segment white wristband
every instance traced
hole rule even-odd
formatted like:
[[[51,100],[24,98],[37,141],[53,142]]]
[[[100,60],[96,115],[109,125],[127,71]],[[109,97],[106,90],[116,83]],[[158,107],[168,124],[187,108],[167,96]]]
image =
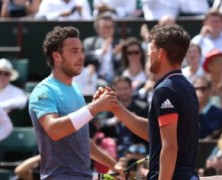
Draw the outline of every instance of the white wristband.
[[[88,106],[85,106],[80,109],[76,111],[69,114],[68,115],[68,116],[70,119],[76,131],[77,130],[78,130],[90,121],[93,117],[88,108],[86,107]]]

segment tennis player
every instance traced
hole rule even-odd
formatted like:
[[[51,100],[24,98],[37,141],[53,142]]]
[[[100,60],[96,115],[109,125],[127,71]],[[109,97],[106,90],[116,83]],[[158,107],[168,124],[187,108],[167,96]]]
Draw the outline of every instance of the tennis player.
[[[124,124],[136,134],[145,139],[149,140],[150,144],[149,155],[150,162],[147,180],[195,180],[199,179],[195,171],[195,163],[198,145],[198,102],[195,90],[191,84],[181,73],[181,65],[187,50],[189,46],[190,40],[188,33],[179,25],[167,25],[162,27],[156,25],[150,32],[150,45],[148,51],[148,60],[150,71],[159,77],[160,80],[155,84],[153,97],[149,111],[148,120],[137,116],[129,112],[120,104],[118,108],[114,107],[112,111]],[[98,99],[103,92],[111,91],[109,88],[103,89],[102,88],[95,94],[94,99]]]
[[[106,93],[99,99],[86,105],[82,94],[78,86],[75,82],[73,84],[73,77],[79,75],[84,63],[84,50],[81,42],[79,38],[79,31],[73,27],[56,27],[47,34],[43,44],[43,50],[48,59],[48,63],[52,69],[51,75],[38,84],[31,94],[29,104],[29,111],[36,134],[38,146],[41,157],[41,179],[60,180],[92,180],[92,173],[90,167],[90,157],[104,164],[114,171],[118,171],[124,179],[123,169],[117,164],[115,160],[99,149],[89,138],[89,130],[88,123],[96,113],[106,110],[110,110],[110,106],[116,106],[117,102],[116,94],[112,93]]]

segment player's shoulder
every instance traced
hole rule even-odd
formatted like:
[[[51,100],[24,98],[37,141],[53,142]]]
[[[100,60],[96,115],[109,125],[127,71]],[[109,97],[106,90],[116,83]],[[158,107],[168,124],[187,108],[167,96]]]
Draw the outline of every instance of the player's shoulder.
[[[44,94],[50,94],[54,93],[52,92],[51,81],[50,83],[51,79],[48,77],[46,78],[36,85],[36,86],[33,90],[30,96],[30,100],[32,97],[40,96],[38,95]],[[44,96],[46,95],[42,95]]]

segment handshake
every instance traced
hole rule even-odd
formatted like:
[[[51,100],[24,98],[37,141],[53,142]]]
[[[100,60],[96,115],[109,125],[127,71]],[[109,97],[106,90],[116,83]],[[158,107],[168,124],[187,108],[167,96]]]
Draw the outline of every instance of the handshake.
[[[92,103],[95,107],[95,113],[97,113],[103,111],[111,111],[113,112],[120,107],[120,103],[116,94],[110,87],[106,86],[107,87],[99,87],[95,94],[94,94],[93,98]]]

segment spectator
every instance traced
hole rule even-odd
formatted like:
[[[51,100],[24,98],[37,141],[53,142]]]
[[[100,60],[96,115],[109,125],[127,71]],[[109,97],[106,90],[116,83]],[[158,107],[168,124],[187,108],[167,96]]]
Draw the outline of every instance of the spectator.
[[[121,53],[120,54],[121,46],[121,40],[117,38],[114,37],[115,29],[115,23],[112,17],[110,16],[104,15],[100,15],[95,21],[94,27],[96,31],[97,35],[92,37],[89,37],[84,40],[83,45],[85,49],[86,57],[86,65],[90,64],[94,64],[97,68],[97,71],[100,78],[108,82],[108,83],[112,82],[114,76],[118,73],[118,69],[120,69],[120,65]]]
[[[14,109],[24,109],[27,103],[28,97],[24,92],[23,90],[11,84],[10,81],[16,80],[19,75],[17,71],[13,69],[12,65],[9,60],[2,58],[4,59],[0,59],[0,108],[2,108],[8,113],[12,111]]]
[[[33,16],[37,13],[39,6],[41,2],[41,0],[3,0],[2,2],[1,17],[18,17]]]
[[[203,23],[203,25],[199,34],[197,35],[192,39],[192,43],[194,44],[198,44],[200,47],[201,48],[203,57],[205,57],[208,52],[214,48],[217,48],[221,50],[222,52],[222,16],[221,12],[213,10],[209,10],[206,14]]]
[[[216,48],[212,50],[206,55],[206,57],[203,66],[203,67],[205,71],[208,75],[211,81],[212,85],[212,96],[214,96],[215,103],[219,106],[221,107],[222,101],[222,91],[221,87],[222,77],[222,51]]]
[[[173,17],[174,18],[176,18],[178,14],[179,10],[179,1],[177,0],[166,1],[164,0],[142,0],[143,8],[144,18],[147,20],[157,20],[161,18],[161,17],[165,15],[169,15]]]
[[[210,99],[211,93],[211,85],[209,81],[208,81],[206,77],[198,77],[193,83],[194,87],[195,87],[198,99],[199,105],[199,109],[200,117],[199,115],[200,121],[199,119],[200,127],[200,138],[203,139],[212,139],[219,138],[219,136],[222,131],[222,109],[217,107],[211,103]]]
[[[180,16],[193,16],[204,15],[209,9],[209,7],[208,0],[195,1],[193,0],[179,0],[180,6]]]
[[[187,64],[186,66],[182,68],[182,72],[185,77],[190,81],[193,82],[196,78],[204,75],[204,72],[201,63],[201,50],[199,46],[195,44],[190,44],[190,45],[186,54],[185,59],[185,60]]]
[[[136,38],[132,37],[126,40],[122,48],[122,56],[124,68],[122,75],[129,78],[132,82],[132,84],[133,90],[137,89],[139,86],[145,82],[147,78],[144,70],[145,66],[145,54],[141,45],[141,44]]]
[[[93,4],[94,8],[93,13],[94,17],[96,17],[99,15],[104,13],[110,15],[114,18],[118,18],[119,19],[124,18],[128,16],[132,16],[136,9],[136,0],[129,0],[131,1],[125,0],[94,0]]]
[[[64,21],[83,20],[87,20],[91,19],[91,13],[89,4],[87,0],[42,0],[41,4],[40,5],[39,10],[36,15],[37,20],[38,19],[55,20]]]
[[[1,141],[7,137],[11,132],[13,130],[13,126],[8,114],[10,112],[14,109],[21,109],[25,107],[27,102],[28,97],[25,94],[21,89],[11,84],[10,81],[16,80],[18,76],[18,71],[14,70],[9,60],[2,58],[4,59],[0,59],[0,141]]]

